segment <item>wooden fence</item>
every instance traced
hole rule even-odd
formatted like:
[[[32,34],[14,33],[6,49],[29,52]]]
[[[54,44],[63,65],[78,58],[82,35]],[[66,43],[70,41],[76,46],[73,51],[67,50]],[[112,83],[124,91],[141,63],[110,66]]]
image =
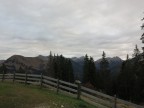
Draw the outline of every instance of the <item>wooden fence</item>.
[[[15,73],[13,74],[0,74],[0,78],[2,82],[6,80],[9,80],[13,82],[13,83],[16,82],[24,83],[25,85],[30,84],[37,85],[41,87],[47,87],[54,90],[58,93],[61,92],[61,93],[65,93],[72,96],[86,101],[97,106],[99,108],[144,108],[143,106],[137,105],[130,102],[129,102],[116,98],[116,96],[113,97],[102,93],[82,86],[81,87],[80,83],[75,84],[67,82],[57,79],[42,75],[28,74]]]

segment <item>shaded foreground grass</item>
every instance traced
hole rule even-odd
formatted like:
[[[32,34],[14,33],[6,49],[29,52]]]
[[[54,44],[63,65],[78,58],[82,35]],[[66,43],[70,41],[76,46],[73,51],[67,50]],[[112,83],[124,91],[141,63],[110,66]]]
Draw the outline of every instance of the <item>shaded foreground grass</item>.
[[[40,89],[38,86],[34,86],[30,85],[24,86],[26,85],[15,83],[16,84],[10,83],[4,83],[0,82],[0,108],[96,108],[96,107],[89,104],[81,100],[76,100],[78,99],[74,98],[61,94],[58,94],[57,96],[56,92],[49,90],[45,88]]]

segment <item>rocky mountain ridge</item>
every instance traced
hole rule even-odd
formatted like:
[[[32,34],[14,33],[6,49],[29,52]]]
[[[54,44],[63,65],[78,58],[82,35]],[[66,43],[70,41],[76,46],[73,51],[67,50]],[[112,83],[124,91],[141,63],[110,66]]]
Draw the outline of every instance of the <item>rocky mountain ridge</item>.
[[[44,70],[45,67],[47,62],[38,57],[26,57],[19,55],[14,55],[12,56],[5,61],[4,64],[5,64],[7,68],[10,73],[14,70],[18,70],[20,67],[25,70],[32,70],[33,72],[31,73],[35,73],[37,71]]]

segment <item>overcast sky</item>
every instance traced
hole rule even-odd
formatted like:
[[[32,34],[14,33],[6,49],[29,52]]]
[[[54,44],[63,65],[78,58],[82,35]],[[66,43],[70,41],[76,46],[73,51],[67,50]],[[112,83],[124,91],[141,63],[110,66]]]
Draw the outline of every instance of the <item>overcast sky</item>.
[[[144,15],[144,0],[0,0],[0,59],[6,59],[11,56],[15,54],[26,56],[31,56],[31,57],[39,55],[49,55],[50,50],[54,53],[62,54],[67,57],[72,57],[74,56],[79,57],[87,54],[97,59],[101,58],[102,50],[106,52],[107,56],[111,57],[118,56],[125,60],[127,54],[132,55],[136,43],[141,51],[142,45],[140,39],[142,32],[140,28],[142,21],[140,20]]]

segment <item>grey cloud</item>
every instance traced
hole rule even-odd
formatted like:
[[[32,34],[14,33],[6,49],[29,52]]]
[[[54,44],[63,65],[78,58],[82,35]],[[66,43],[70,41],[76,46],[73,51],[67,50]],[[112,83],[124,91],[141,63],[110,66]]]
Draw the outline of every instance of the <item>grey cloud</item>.
[[[14,1],[6,0],[0,0],[0,47],[0,58],[6,58],[10,56],[15,53],[21,54],[27,56],[35,56],[39,54],[47,55],[51,49],[55,53],[63,54],[69,57],[72,56],[82,56],[87,53],[95,57],[95,59],[101,57],[102,50],[106,50],[108,56],[119,56],[125,58],[126,53],[132,54],[133,48],[136,43],[140,48],[141,44],[139,39],[141,34],[140,28],[141,22],[140,20],[142,16],[144,0],[108,0],[71,0],[72,1],[64,0],[32,0],[12,0]],[[3,49],[7,48],[7,50]]]

